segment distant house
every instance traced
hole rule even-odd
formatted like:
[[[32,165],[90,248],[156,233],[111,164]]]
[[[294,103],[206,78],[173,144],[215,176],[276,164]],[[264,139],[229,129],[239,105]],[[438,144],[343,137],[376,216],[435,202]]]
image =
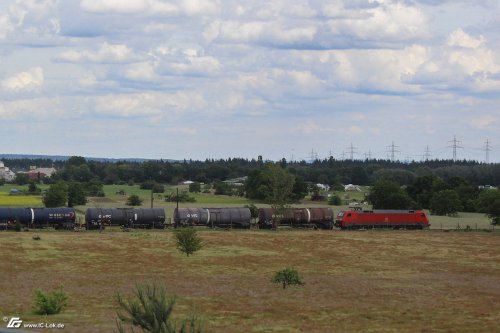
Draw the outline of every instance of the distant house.
[[[489,185],[482,185],[478,186],[480,188],[478,189],[483,189],[490,190],[497,189],[496,187]]]
[[[12,171],[7,167],[6,167],[2,161],[0,161],[0,178],[2,178],[9,182],[13,181],[15,178],[16,174]]]
[[[361,192],[362,191],[360,186],[359,185],[347,184],[349,185],[344,185],[344,190],[347,191],[357,191]]]
[[[240,177],[227,180],[223,181],[223,183],[224,183],[237,186],[243,186],[248,177],[246,176],[242,177]]]
[[[319,183],[315,185],[319,188],[318,189],[325,191],[329,191],[330,187],[329,185],[325,184],[324,184]]]
[[[42,179],[46,177],[51,177],[56,171],[56,169],[52,167],[48,168],[38,168],[35,166],[30,166],[30,170],[28,172],[24,172],[28,177],[31,180],[38,180]]]

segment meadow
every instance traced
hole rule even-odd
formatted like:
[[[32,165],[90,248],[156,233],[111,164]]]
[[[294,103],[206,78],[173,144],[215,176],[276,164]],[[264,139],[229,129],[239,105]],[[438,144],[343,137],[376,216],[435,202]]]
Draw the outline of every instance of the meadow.
[[[56,232],[52,231],[0,232],[1,259],[0,264],[0,316],[5,317],[19,316],[26,323],[48,322],[65,324],[64,332],[114,332],[117,307],[115,296],[117,292],[130,296],[136,283],[153,282],[164,284],[171,295],[176,295],[175,317],[181,319],[194,311],[203,317],[208,332],[500,332],[500,236],[499,232],[383,231],[332,231],[294,230],[264,231],[260,230],[222,231],[200,229],[199,233],[203,241],[203,248],[191,257],[183,256],[176,250],[172,230],[120,232],[116,229],[107,229],[103,232]],[[49,291],[61,285],[69,296],[68,306],[63,313],[47,317],[34,315],[32,309],[34,287]],[[299,271],[306,285],[283,288],[270,282],[272,275],[287,266]],[[42,240],[31,239],[36,232]]]

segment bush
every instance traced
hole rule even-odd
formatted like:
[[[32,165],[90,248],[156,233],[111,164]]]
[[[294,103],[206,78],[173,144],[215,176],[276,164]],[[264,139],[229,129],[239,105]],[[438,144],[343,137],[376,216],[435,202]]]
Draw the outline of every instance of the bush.
[[[340,206],[342,203],[341,198],[337,195],[333,195],[329,198],[328,203],[330,205]]]
[[[51,293],[47,294],[43,293],[40,289],[34,289],[35,296],[34,303],[34,310],[35,314],[44,315],[58,314],[66,307],[68,298],[67,294],[63,290],[61,285]]]
[[[194,197],[190,197],[188,193],[185,191],[184,191],[180,193],[178,199],[176,193],[172,192],[170,194],[166,195],[165,196],[165,201],[168,202],[196,202],[196,200]]]
[[[187,319],[181,322],[181,326],[178,330],[175,323],[171,317],[175,303],[175,297],[168,297],[165,287],[152,284],[136,285],[133,298],[126,300],[118,293],[116,297],[118,304],[123,312],[117,312],[119,320],[117,322],[118,332],[125,333],[126,331],[123,323],[138,327],[144,332],[157,333],[200,333],[204,332],[203,323],[198,319],[196,315],[192,315]]]
[[[132,195],[127,198],[126,205],[131,206],[138,206],[142,205],[143,200],[137,195],[133,194],[135,195]]]
[[[298,271],[292,268],[285,268],[284,270],[276,272],[272,279],[271,278],[271,282],[276,283],[281,283],[284,290],[289,285],[303,285],[304,283],[300,277]]]
[[[183,228],[175,231],[176,245],[177,249],[188,256],[201,249],[202,245],[201,238],[197,234],[196,230],[192,228]]]
[[[201,184],[197,182],[196,182],[189,184],[189,192],[193,193],[197,193],[201,191]]]
[[[21,224],[19,220],[20,219],[17,219],[15,224],[14,229],[16,232],[20,232],[22,228]]]

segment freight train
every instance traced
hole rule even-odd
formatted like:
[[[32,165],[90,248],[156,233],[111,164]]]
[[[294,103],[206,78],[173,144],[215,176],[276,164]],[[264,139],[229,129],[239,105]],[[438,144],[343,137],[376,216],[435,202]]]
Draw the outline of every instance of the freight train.
[[[101,229],[106,226],[118,226],[128,228],[154,228],[161,229],[166,227],[166,216],[164,208],[88,208],[85,215],[86,227],[88,229]]]
[[[266,229],[275,228],[281,226],[286,226],[303,228],[326,229],[333,229],[334,223],[333,218],[334,220],[333,210],[330,208],[287,208],[281,213],[277,213],[275,209],[271,208],[259,208],[259,228]]]
[[[52,227],[56,229],[69,229],[73,228],[76,220],[76,214],[75,209],[62,207],[64,208],[0,208],[0,229],[12,229],[18,221],[22,227],[27,228],[39,228]]]
[[[421,210],[351,210],[339,212],[335,220],[335,226],[342,229],[369,229],[373,228],[412,229],[421,229],[430,227],[429,221],[425,211]]]
[[[394,228],[417,229],[429,228],[430,223],[424,210],[356,210],[340,211],[335,219],[331,208],[288,208],[278,214],[274,208],[259,208],[257,226],[263,229],[277,228],[283,226],[298,228],[333,229],[334,226],[341,229]],[[88,208],[85,215],[85,225],[87,229],[101,229],[107,226],[118,226],[128,228],[151,228],[156,229],[168,227],[199,226],[229,228],[250,228],[253,222],[250,209],[246,208],[183,208],[175,209],[173,215],[173,224],[168,223],[164,208]],[[10,229],[14,227],[18,220],[22,228],[37,228],[52,227],[58,229],[70,229],[75,226],[76,218],[75,208],[0,208],[0,230]]]
[[[174,223],[176,227],[185,226],[200,226],[230,228],[250,228],[251,224],[251,212],[249,208],[175,208],[173,216]]]

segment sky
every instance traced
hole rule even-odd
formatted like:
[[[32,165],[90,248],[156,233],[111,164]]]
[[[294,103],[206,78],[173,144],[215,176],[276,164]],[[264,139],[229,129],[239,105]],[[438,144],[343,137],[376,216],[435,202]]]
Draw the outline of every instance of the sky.
[[[307,160],[312,158],[392,158],[403,161],[454,158],[493,162],[500,162],[500,2],[496,0],[258,0],[251,1],[230,0],[1,0],[0,5],[0,154],[80,155],[90,157],[167,159],[248,158]]]

